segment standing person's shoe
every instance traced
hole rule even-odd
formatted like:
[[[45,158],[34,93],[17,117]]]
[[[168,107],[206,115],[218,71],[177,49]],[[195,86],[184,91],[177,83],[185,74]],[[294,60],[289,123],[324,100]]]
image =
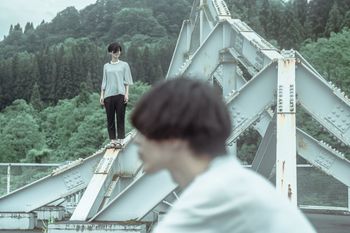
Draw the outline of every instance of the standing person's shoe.
[[[116,148],[117,144],[117,142],[115,141],[111,141],[110,143],[106,145],[106,148],[109,149]]]
[[[117,142],[115,144],[115,148],[117,149],[121,149],[123,146],[121,143]]]
[[[106,148],[109,149],[120,149],[124,146],[119,142],[115,141],[112,141],[108,144],[107,144]]]

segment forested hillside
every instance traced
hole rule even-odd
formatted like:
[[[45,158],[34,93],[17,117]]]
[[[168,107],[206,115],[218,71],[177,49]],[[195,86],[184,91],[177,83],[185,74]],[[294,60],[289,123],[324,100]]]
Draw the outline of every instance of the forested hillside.
[[[116,40],[122,43],[124,48],[121,59],[128,61],[131,67],[134,81],[140,81],[134,88],[132,103],[152,84],[165,77],[183,19],[188,18],[193,0],[99,0],[78,12],[73,6],[63,10],[50,22],[43,22],[35,28],[30,21],[25,25],[13,25],[9,27],[9,33],[0,44],[0,137],[2,141],[0,145],[0,162],[31,161],[35,162],[68,160],[89,155],[106,141],[105,115],[98,103],[98,95],[102,73],[102,66],[109,58],[106,49],[107,44]],[[323,76],[350,95],[350,1],[346,0],[293,0],[287,2],[278,0],[225,0],[234,18],[240,18],[278,48],[297,48]],[[256,150],[258,136],[253,131],[239,141],[240,154],[245,161],[250,162]],[[303,115],[303,121],[299,120],[298,124],[309,131],[317,138],[332,141],[316,124]],[[341,151],[346,149],[337,146]]]
[[[190,0],[178,0],[174,1],[166,0],[100,0],[78,12],[74,7],[70,7],[61,12],[50,22],[43,22],[35,29],[31,23],[27,23],[24,28],[18,24],[10,27],[9,34],[0,44],[0,82],[2,83],[0,91],[0,110],[19,98],[29,101],[33,93],[33,88],[36,83],[39,88],[40,97],[45,105],[56,104],[58,100],[65,98],[71,98],[79,94],[81,83],[85,82],[90,91],[98,91],[101,80],[102,66],[108,59],[106,48],[108,44],[116,40],[122,42],[125,48],[121,58],[129,62],[135,80],[152,83],[160,79],[165,75],[182,22],[187,16],[191,8]]]
[[[38,163],[51,162],[61,162],[91,155],[104,144],[107,143],[106,116],[105,111],[99,104],[99,94],[95,93],[90,93],[85,89],[77,96],[71,99],[60,100],[56,105],[47,107],[40,111],[35,108],[37,100],[30,104],[23,100],[15,100],[11,105],[4,109],[0,115],[0,136],[1,140],[0,147],[0,162],[34,162]],[[130,111],[138,99],[149,87],[143,83],[137,82],[130,87],[130,91],[129,102],[127,107],[126,118],[129,118]],[[128,133],[132,128],[127,120],[126,127]]]

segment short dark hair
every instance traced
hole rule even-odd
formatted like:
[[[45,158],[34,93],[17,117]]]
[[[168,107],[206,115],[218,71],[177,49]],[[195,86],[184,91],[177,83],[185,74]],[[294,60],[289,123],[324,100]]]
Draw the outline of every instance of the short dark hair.
[[[131,121],[134,127],[145,136],[150,139],[156,140],[173,139],[182,139],[188,141],[190,148],[197,153],[205,153],[215,157],[226,153],[226,141],[231,132],[231,122],[229,113],[221,97],[215,89],[204,82],[183,77],[177,77],[177,78],[162,82],[153,87],[148,93],[146,93],[136,105],[131,116]]]
[[[109,53],[110,52],[116,53],[118,51],[122,51],[122,49],[121,45],[117,42],[114,42],[110,44],[109,45],[107,49]]]

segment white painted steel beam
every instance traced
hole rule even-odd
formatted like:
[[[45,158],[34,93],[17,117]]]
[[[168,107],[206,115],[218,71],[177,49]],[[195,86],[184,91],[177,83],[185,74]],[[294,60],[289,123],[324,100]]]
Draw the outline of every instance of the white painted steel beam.
[[[275,103],[275,97],[277,80],[277,76],[276,63],[272,63],[261,71],[252,79],[243,86],[239,91],[231,93],[226,99],[227,106],[232,118],[232,124],[233,122],[232,130],[232,134],[227,141],[229,143],[236,140],[239,135],[250,126],[260,120],[260,116],[264,114],[264,113],[269,107]]]
[[[348,160],[343,157],[345,156],[328,145],[315,139],[302,130],[297,129],[296,134],[297,142],[296,146],[298,154],[309,162],[314,166],[319,168],[327,174],[332,176],[349,187],[350,180],[350,165]],[[270,147],[277,145],[271,138],[270,133],[266,134],[265,133],[270,121],[271,124],[272,114],[265,110],[265,113],[261,116],[260,121],[253,127],[259,132],[262,137],[268,136],[270,139],[266,139],[263,138],[253,162],[253,169],[267,178],[275,165],[276,155]],[[242,76],[238,75],[237,77],[238,89],[240,89],[246,81]],[[266,161],[257,154],[266,151],[267,161]],[[270,143],[265,147],[263,143],[266,140]],[[341,167],[344,169],[339,169]]]
[[[111,168],[113,165],[118,155],[119,150],[111,149],[107,149],[103,157],[100,161],[96,169],[94,174],[89,183],[84,193],[72,215],[70,219],[72,221],[77,220],[84,221],[95,214],[98,210],[106,193],[111,182],[113,177],[113,172],[111,172]]]
[[[231,30],[231,39],[233,44],[232,48],[237,52],[238,56],[242,58],[245,64],[246,68],[253,67],[257,71],[261,70],[264,67],[273,61],[282,58],[282,57],[278,50],[263,38],[255,32],[245,23],[238,19],[228,19],[227,21],[230,25],[233,30]]]
[[[297,78],[296,83],[298,100],[305,109],[315,119],[330,132],[334,135],[346,145],[350,147],[350,102],[339,89],[333,87],[323,79],[309,67],[301,63],[298,66],[296,73]]]
[[[222,91],[222,94],[224,97],[229,95],[230,91],[237,90],[236,76],[238,75],[237,72],[237,66],[236,62],[231,55],[225,52],[224,53],[220,53],[220,65],[217,67],[213,76],[213,80],[215,79],[216,81],[219,85]]]
[[[80,159],[69,164],[55,169],[51,174],[6,195],[0,198],[0,212],[30,212],[54,201],[72,194],[86,188],[93,174],[94,169],[103,155],[103,150],[99,150],[96,154],[85,159]]]
[[[203,77],[209,79],[219,64],[219,55],[220,57],[219,51],[227,47],[230,47],[230,37],[225,34],[231,31],[227,23],[218,23],[213,30],[193,55],[193,56],[184,63],[178,72],[178,74],[183,74],[190,77],[197,77],[195,76]]]
[[[298,130],[297,137],[297,151],[299,155],[300,155],[314,166],[319,168],[327,174],[332,176],[344,184],[350,187],[350,161],[345,158],[341,153],[332,148],[328,145],[322,142],[320,142],[308,135],[302,130]]]
[[[309,162],[314,166],[320,169],[327,174],[333,177],[344,184],[350,187],[350,161],[345,158],[343,154],[335,150],[325,143],[317,140],[312,137],[305,132],[297,128],[296,133],[296,144],[297,154],[298,154]],[[263,176],[268,177],[272,170],[275,164],[276,159],[276,155],[269,147],[277,145],[272,141],[274,140],[263,139],[262,143],[259,147],[257,154],[254,159],[252,166],[253,170],[255,170]],[[260,150],[265,153],[267,157],[262,158],[259,156]],[[264,137],[272,138],[268,128],[267,133]],[[268,140],[269,144],[264,146],[264,140]],[[271,152],[267,151],[271,150]]]
[[[216,23],[212,17],[212,16],[208,9],[206,4],[202,3],[205,1],[203,0],[201,0],[201,5],[199,9],[200,9],[199,16],[199,37],[200,45],[202,44],[204,40],[212,30],[213,27]]]
[[[267,178],[269,177],[275,164],[276,164],[276,115],[271,119],[265,134],[263,136],[262,134],[262,139],[252,163],[252,170],[256,171],[258,173]]]
[[[177,42],[167,73],[166,78],[172,78],[179,74],[177,73],[184,62],[185,64],[186,58],[187,60],[189,56],[188,52],[190,47],[191,35],[191,25],[189,20],[185,20],[182,25],[182,26]]]
[[[294,51],[289,51],[285,53],[285,58],[278,60],[278,79],[277,100],[276,115],[277,113],[276,130],[276,184],[276,188],[284,197],[288,197],[293,204],[297,205],[297,187],[296,164],[296,111],[295,88],[295,62]]]
[[[114,189],[116,189],[116,184],[111,182],[114,176],[128,176],[133,177],[141,167],[141,162],[138,158],[135,145],[130,142],[135,137],[135,131],[126,137],[125,142],[126,140],[125,148],[116,150],[114,149],[107,149],[103,157],[97,167],[91,180],[79,202],[79,203],[70,219],[72,221],[84,221],[94,216],[106,201],[107,197],[106,198],[107,193],[112,192],[110,185],[112,184]],[[120,182],[121,179],[117,179],[116,182]],[[110,196],[108,193],[108,200]]]
[[[332,148],[328,145],[315,139],[302,130],[297,129],[296,134],[296,144],[297,154],[298,154],[309,162],[314,166],[320,169],[327,174],[333,177],[344,184],[350,187],[350,161],[345,158],[344,155]],[[253,162],[252,169],[256,171],[260,174],[268,178],[274,167],[276,159],[276,155],[273,151],[273,147],[277,144],[271,139],[274,139],[268,129],[264,137],[268,137],[267,139],[263,138]],[[268,145],[264,145],[264,140],[268,141]]]
[[[142,174],[139,178],[135,180],[124,190],[106,206],[92,218],[89,221],[117,221],[140,220],[174,190],[178,186],[172,180],[170,174],[166,171],[162,171],[155,174],[148,175]]]

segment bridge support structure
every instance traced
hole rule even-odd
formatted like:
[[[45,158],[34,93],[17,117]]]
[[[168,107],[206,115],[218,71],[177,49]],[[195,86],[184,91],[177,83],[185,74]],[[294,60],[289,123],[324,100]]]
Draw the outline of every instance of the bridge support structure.
[[[343,154],[323,142],[317,140],[297,127],[295,118],[298,107],[302,107],[327,130],[344,145],[350,147],[350,101],[341,91],[328,83],[317,72],[297,51],[279,51],[257,34],[247,25],[239,19],[232,19],[225,2],[221,0],[194,0],[190,18],[183,23],[166,78],[170,79],[181,75],[191,78],[197,78],[210,83],[219,89],[232,117],[232,133],[227,142],[231,152],[235,155],[237,140],[248,130],[254,128],[263,137],[251,168],[266,177],[270,177],[272,173],[276,172],[276,187],[284,197],[297,204],[296,156],[298,154],[314,166],[350,187],[350,163]],[[40,180],[0,198],[0,215],[6,213],[26,213],[34,216],[38,209],[49,206],[66,206],[69,200],[77,198],[77,204],[67,220],[57,219],[55,223],[49,224],[48,233],[77,231],[102,232],[113,230],[117,232],[146,232],[167,210],[178,197],[179,191],[166,171],[152,175],[144,174],[141,161],[138,159],[137,148],[133,141],[135,135],[133,131],[127,138],[125,148],[113,151],[102,149],[86,159],[78,160],[64,167],[59,168]],[[0,219],[0,229],[16,229],[8,225]],[[36,224],[33,219],[33,225],[28,224],[28,229]]]

